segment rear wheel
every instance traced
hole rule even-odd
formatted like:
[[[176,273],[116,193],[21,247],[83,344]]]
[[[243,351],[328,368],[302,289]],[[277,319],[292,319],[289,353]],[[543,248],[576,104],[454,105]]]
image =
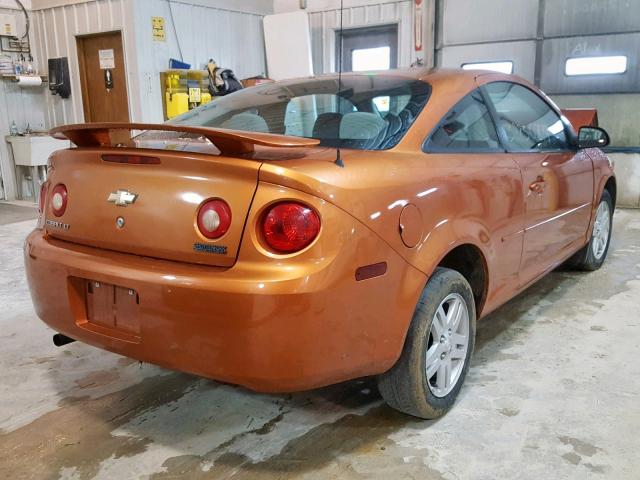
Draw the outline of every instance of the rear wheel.
[[[604,190],[596,211],[592,235],[588,244],[568,261],[572,267],[583,270],[591,271],[599,269],[605,261],[608,252],[610,241],[612,228],[613,206],[613,201],[608,191]]]
[[[390,370],[379,376],[378,381],[379,390],[387,403],[392,407],[402,412],[418,417],[428,419],[440,417],[452,407],[465,379],[474,347],[476,314],[473,294],[470,285],[460,273],[450,269],[438,268],[425,287],[413,316],[402,353],[398,361]]]

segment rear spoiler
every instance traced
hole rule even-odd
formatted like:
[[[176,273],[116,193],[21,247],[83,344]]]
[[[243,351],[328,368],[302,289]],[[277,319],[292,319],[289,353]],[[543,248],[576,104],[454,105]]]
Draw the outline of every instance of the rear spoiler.
[[[53,137],[59,139],[68,139],[79,147],[106,147],[115,146],[122,142],[122,135],[112,135],[113,132],[131,131],[135,130],[146,131],[151,130],[177,132],[202,136],[210,141],[225,155],[241,155],[253,153],[255,145],[279,148],[308,147],[318,145],[321,141],[314,139],[274,134],[233,130],[204,127],[197,127],[168,124],[155,124],[115,122],[113,123],[92,123],[69,125],[54,128],[48,132]]]

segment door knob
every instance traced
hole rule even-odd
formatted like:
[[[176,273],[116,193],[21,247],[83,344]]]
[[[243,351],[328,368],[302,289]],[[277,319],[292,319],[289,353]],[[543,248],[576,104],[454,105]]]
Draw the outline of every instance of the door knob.
[[[542,176],[538,176],[536,180],[529,185],[530,192],[531,191],[538,194],[544,193],[543,192],[545,188],[545,181],[543,177]]]

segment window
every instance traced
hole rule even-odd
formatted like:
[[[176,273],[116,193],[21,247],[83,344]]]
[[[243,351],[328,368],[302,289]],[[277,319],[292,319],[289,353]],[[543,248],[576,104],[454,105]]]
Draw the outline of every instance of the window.
[[[565,74],[568,76],[591,75],[616,74],[622,74],[627,71],[628,59],[626,56],[600,56],[596,57],[584,57],[567,59],[565,66]]]
[[[568,144],[564,124],[558,114],[538,95],[524,86],[508,82],[497,82],[489,84],[485,87],[498,115],[498,121],[506,135],[507,146],[509,150],[516,151],[547,150],[568,150]]]
[[[344,114],[357,111],[357,108],[348,99],[340,98],[340,104],[338,105],[338,97],[334,94],[313,94],[292,98],[286,108],[284,123],[285,127],[285,134],[300,137],[313,137],[313,130],[316,123],[317,119],[337,111],[344,115]]]
[[[322,146],[351,148],[362,150],[376,150],[392,148],[399,142],[409,129],[427,102],[431,91],[430,84],[418,80],[383,74],[352,75],[346,73],[342,78],[341,91],[337,92],[337,78],[333,76],[299,80],[293,80],[256,86],[236,92],[194,109],[171,120],[168,124],[226,128],[244,131],[272,133],[319,139]],[[387,108],[382,112],[378,107]]]
[[[390,108],[390,100],[391,100],[389,96],[380,96],[382,97],[377,97],[373,99],[373,101],[375,105],[379,112],[384,113],[389,112]]]
[[[441,151],[501,151],[496,130],[481,92],[477,90],[467,96],[454,107],[440,123],[425,144],[425,150],[434,152]]]
[[[391,50],[389,46],[385,46],[383,47],[361,49],[352,50],[352,71],[358,71],[389,70],[391,62]]]
[[[513,61],[501,61],[499,62],[482,62],[466,63],[461,65],[462,69],[467,70],[489,70],[507,74],[513,74]]]

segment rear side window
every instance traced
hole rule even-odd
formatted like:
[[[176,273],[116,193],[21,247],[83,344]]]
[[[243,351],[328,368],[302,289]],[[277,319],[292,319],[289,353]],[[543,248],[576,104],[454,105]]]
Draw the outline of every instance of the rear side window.
[[[476,90],[458,103],[444,118],[426,142],[424,147],[425,151],[436,152],[471,152],[502,151],[493,121],[480,91]]]
[[[565,150],[569,148],[564,124],[559,116],[546,102],[530,89],[518,84],[507,82],[497,82],[486,85],[486,91],[497,113],[497,119],[506,136],[506,146],[511,151]]]

